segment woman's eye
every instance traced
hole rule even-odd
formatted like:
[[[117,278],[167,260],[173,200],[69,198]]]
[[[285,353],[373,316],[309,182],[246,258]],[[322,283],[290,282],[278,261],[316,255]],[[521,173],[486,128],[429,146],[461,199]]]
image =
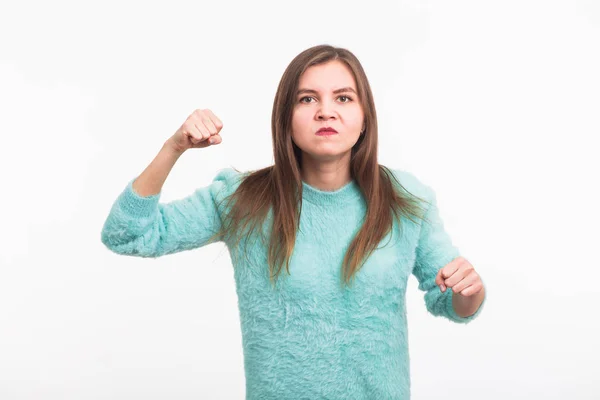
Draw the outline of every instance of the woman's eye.
[[[343,103],[347,103],[353,100],[352,99],[352,98],[342,95],[343,96],[339,96],[338,99],[347,99],[344,101],[341,102]],[[307,104],[311,102],[309,101],[303,101],[306,99],[313,99],[313,97],[309,96],[307,96],[300,99],[301,104],[302,103],[306,103]]]

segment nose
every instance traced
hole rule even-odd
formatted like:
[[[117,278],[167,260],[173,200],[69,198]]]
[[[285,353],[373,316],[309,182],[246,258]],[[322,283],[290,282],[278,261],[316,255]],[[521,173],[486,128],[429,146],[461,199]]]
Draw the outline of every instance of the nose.
[[[323,106],[318,110],[317,115],[318,120],[328,120],[332,118],[335,118],[334,112],[332,111],[330,107],[327,107]]]

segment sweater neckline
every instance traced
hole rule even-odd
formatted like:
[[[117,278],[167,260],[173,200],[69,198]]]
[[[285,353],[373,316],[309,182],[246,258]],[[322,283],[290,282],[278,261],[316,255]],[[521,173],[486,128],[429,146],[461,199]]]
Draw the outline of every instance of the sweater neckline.
[[[360,189],[355,179],[351,181],[335,191],[324,191],[310,185],[304,181],[302,181],[303,188],[302,199],[314,204],[322,206],[341,206],[357,198],[361,195]]]

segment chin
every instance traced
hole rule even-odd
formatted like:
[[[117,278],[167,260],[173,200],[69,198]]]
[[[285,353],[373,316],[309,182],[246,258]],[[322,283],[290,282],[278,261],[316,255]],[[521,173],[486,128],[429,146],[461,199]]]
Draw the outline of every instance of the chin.
[[[309,156],[314,159],[320,160],[326,160],[340,158],[352,150],[350,149],[343,151],[331,149],[331,151],[327,151],[326,149],[318,149],[320,150],[304,152]]]

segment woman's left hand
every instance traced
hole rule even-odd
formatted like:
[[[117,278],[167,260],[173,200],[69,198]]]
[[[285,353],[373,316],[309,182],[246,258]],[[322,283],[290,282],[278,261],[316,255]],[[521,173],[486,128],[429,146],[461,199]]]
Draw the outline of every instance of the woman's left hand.
[[[439,270],[435,280],[436,284],[440,287],[441,291],[445,293],[446,287],[451,288],[454,293],[464,296],[473,296],[479,293],[483,290],[483,284],[479,275],[469,261],[462,257],[458,257]]]

